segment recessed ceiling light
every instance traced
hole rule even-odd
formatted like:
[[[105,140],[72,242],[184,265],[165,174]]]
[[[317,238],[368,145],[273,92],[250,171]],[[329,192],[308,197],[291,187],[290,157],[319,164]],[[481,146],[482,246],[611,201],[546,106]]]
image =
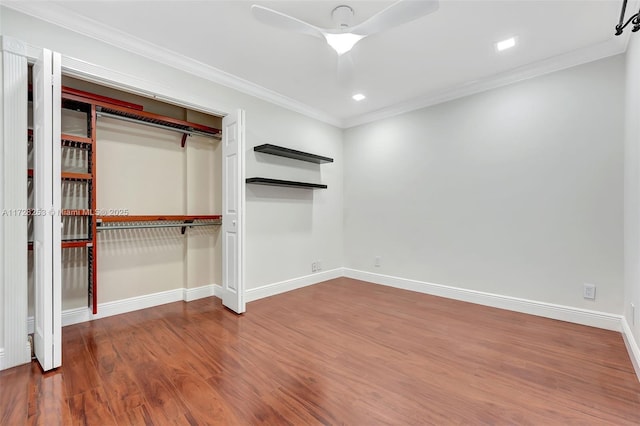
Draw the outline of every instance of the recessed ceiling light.
[[[353,95],[352,98],[353,99],[356,101],[360,101],[365,99],[366,97],[366,96],[360,93]]]
[[[516,41],[515,37],[512,37],[496,43],[496,47],[497,51],[503,51],[510,48],[514,47],[516,43]]]

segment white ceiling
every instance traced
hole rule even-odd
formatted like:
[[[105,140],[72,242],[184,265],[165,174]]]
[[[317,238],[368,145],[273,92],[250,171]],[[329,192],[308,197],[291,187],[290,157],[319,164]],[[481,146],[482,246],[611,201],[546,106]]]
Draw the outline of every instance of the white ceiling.
[[[478,0],[471,1],[441,0],[439,10],[430,15],[362,40],[351,52],[354,68],[350,79],[338,78],[336,53],[320,39],[275,29],[258,22],[251,16],[250,6],[255,3],[275,9],[321,27],[332,28],[331,12],[336,6],[347,3],[355,10],[354,23],[361,22],[389,5],[391,1],[306,0],[298,1],[60,1],[38,3],[38,7],[25,8],[11,3],[7,5],[50,21],[52,16],[65,17],[64,26],[86,33],[89,27],[107,41],[127,49],[127,40],[153,48],[172,51],[282,95],[284,104],[301,106],[311,115],[331,117],[330,121],[347,126],[366,121],[372,117],[388,115],[557,69],[625,51],[627,36],[617,37],[613,35],[622,0],[506,0],[500,1]],[[515,35],[519,44],[514,48],[498,54],[493,43]],[[368,98],[360,102],[352,101],[351,95],[363,92]]]

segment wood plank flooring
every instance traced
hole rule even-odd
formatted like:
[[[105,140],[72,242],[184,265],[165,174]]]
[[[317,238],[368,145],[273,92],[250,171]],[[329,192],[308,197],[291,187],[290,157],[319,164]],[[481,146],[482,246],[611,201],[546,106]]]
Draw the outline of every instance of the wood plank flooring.
[[[45,425],[284,424],[415,425],[436,424],[639,425],[640,421],[640,387],[619,333],[607,331],[399,290],[348,279],[338,279],[248,304],[248,313],[239,317],[223,308],[218,299],[210,298],[187,303],[180,302],[63,328],[63,368],[43,375],[36,363],[0,372],[0,425],[40,424]]]

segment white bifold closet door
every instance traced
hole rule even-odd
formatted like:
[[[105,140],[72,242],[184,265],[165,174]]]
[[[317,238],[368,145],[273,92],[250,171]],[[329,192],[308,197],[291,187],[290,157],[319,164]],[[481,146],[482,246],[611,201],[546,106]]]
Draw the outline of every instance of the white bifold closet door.
[[[246,309],[244,293],[243,247],[244,237],[244,137],[245,133],[244,124],[244,110],[237,110],[236,112],[223,117],[223,146],[222,150],[223,160],[223,171],[222,206],[223,212],[222,225],[223,239],[222,280],[223,293],[222,297],[223,305],[237,313],[243,313]]]
[[[34,162],[34,242],[33,240],[35,289],[34,336],[35,354],[43,370],[47,371],[60,366],[62,362],[61,349],[61,196],[61,130],[60,126],[61,104],[61,91],[60,82],[61,58],[59,54],[43,49],[33,68],[33,92]]]

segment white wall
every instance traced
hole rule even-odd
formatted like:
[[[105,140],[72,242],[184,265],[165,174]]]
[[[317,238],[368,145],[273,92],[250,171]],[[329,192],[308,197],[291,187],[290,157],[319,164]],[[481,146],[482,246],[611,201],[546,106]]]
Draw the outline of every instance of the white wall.
[[[625,150],[625,183],[624,187],[625,203],[625,227],[624,232],[625,242],[624,312],[627,322],[632,330],[636,342],[640,342],[640,40],[638,35],[632,34],[626,57],[626,105]],[[632,302],[635,306],[635,318],[633,317],[631,307]],[[637,371],[640,378],[640,369]]]
[[[286,111],[274,109],[267,114],[247,115],[247,122],[253,120],[254,125],[248,131],[249,147],[270,143],[334,158],[334,162],[320,165],[251,151],[247,151],[247,177],[265,177],[323,183],[329,188],[315,190],[247,185],[246,190],[247,209],[246,242],[246,278],[249,283],[273,283],[286,279],[282,269],[291,269],[290,277],[310,275],[312,261],[321,260],[324,271],[343,266],[342,250],[343,228],[342,193],[343,181],[342,130],[325,127],[309,126],[308,121],[288,121]]]
[[[247,187],[246,220],[246,288],[249,289],[310,274],[310,262],[321,258],[325,270],[342,267],[342,132],[337,128],[246,95],[203,79],[126,52],[117,48],[11,10],[2,8],[2,32],[34,45],[50,48],[68,56],[111,69],[140,79],[140,86],[158,86],[175,89],[185,101],[200,103],[204,100],[227,109],[243,108],[246,112],[247,139],[246,170],[247,177],[257,176],[319,180],[329,185],[329,189],[314,192],[282,188],[265,188]],[[253,146],[267,142],[335,157],[337,162],[317,168],[309,168],[302,163],[262,157],[252,151]]]
[[[202,201],[200,210],[195,214],[220,214],[220,208],[216,213],[212,201],[215,181],[207,178],[210,171],[221,164],[221,158],[213,155],[220,142],[199,137],[189,138],[185,149],[180,146],[181,135],[175,132],[148,127],[109,118],[99,118],[97,130],[97,207],[102,210],[125,209],[132,215],[177,215],[188,214],[187,195],[198,192]],[[202,234],[208,244],[201,250],[210,255],[209,264],[214,265],[214,231],[211,226],[205,233],[188,229],[183,236],[180,228],[145,229],[106,231],[98,233],[98,302],[102,303],[187,287],[187,273],[192,269],[209,269],[206,264],[198,268],[189,262],[189,255],[186,250],[191,240]],[[208,273],[201,273],[198,286],[221,283],[215,282],[213,267]],[[200,147],[200,162],[190,160],[196,147]],[[188,170],[190,175],[204,175],[204,179],[188,179]],[[218,181],[218,191],[222,188]]]
[[[392,118],[350,129],[345,134],[345,264],[349,268],[486,292],[619,314],[623,304],[623,56],[617,56]],[[597,285],[597,299],[591,302],[582,298],[583,282]],[[374,267],[374,256],[381,256],[381,267]]]

